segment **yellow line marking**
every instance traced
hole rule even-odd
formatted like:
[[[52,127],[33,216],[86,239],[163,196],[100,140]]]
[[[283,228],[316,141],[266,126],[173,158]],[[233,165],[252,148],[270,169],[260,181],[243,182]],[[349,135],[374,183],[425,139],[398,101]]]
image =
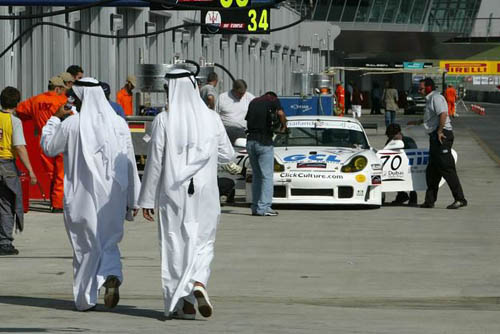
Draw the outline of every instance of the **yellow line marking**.
[[[470,132],[471,137],[473,137],[479,145],[491,159],[499,165],[500,165],[500,156],[493,150],[491,148],[486,142],[479,137],[476,133],[469,129],[469,134]]]

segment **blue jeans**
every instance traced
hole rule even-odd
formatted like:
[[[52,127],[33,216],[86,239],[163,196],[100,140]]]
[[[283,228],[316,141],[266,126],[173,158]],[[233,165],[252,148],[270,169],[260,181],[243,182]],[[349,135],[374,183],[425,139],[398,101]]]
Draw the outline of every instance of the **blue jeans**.
[[[394,123],[395,121],[395,111],[387,110],[385,112],[385,123],[386,127],[390,124]]]
[[[271,210],[273,191],[274,158],[274,147],[271,145],[263,145],[257,141],[253,140],[248,140],[246,146],[252,169],[252,206],[251,204],[252,213],[261,215]]]

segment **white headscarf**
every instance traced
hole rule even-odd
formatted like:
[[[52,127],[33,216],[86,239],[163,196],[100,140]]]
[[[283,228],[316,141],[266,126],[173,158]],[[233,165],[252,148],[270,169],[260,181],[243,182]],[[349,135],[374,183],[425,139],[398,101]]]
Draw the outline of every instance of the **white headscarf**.
[[[111,182],[111,178],[118,182],[124,191],[128,184],[127,163],[117,163],[117,159],[122,152],[120,143],[119,134],[115,132],[116,115],[97,80],[93,78],[84,78],[78,81],[85,83],[95,84],[97,86],[78,86],[77,82],[72,88],[76,95],[82,102],[80,113],[79,133],[82,151],[86,163],[90,171],[94,177],[94,186],[98,188],[102,191],[104,195],[109,195],[111,188],[107,185]],[[104,168],[104,175],[98,172]]]
[[[166,176],[167,189],[171,190],[167,195],[177,206],[180,194],[178,190],[181,185],[192,178],[209,161],[213,148],[216,144],[217,132],[213,111],[208,108],[201,98],[195,78],[191,76],[173,79],[167,77],[169,106],[166,117],[167,148],[166,152],[167,164],[165,172]],[[168,73],[172,74],[189,73],[188,71],[178,69]]]

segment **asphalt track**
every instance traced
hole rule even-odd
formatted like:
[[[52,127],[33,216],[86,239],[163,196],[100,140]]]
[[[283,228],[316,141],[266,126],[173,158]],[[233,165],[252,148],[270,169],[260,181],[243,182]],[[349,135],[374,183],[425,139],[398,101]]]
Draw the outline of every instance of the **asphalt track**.
[[[470,104],[467,103],[468,111],[464,110],[463,106],[459,106],[458,110],[461,117],[453,119],[453,123],[458,130],[467,129],[472,133],[472,137],[477,140],[481,147],[488,153],[490,157],[500,165],[500,104],[480,103],[475,103],[485,108],[486,115],[479,115],[471,111]]]

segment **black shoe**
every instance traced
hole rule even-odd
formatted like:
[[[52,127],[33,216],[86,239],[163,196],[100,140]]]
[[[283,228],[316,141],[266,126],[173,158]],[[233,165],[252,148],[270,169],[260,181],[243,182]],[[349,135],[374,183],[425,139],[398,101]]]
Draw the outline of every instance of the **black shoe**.
[[[268,211],[263,214],[256,213],[252,213],[252,216],[278,216],[278,212],[274,210],[269,210],[271,211]]]
[[[51,211],[53,213],[62,213],[65,211],[61,208],[52,208]]]
[[[461,207],[466,207],[468,205],[467,200],[463,199],[465,200],[459,201],[455,201],[446,208],[448,209],[457,209]]]
[[[12,245],[0,245],[0,256],[3,255],[18,255],[19,253],[19,251]]]
[[[408,206],[413,207],[417,207],[418,205],[418,204],[415,200],[415,202],[412,201],[408,203]]]
[[[104,299],[105,306],[108,308],[114,308],[118,303],[120,298],[119,295],[119,287],[121,283],[117,276],[111,275],[107,277],[105,282],[103,286],[106,288]]]
[[[434,208],[434,204],[429,203],[425,202],[419,206],[421,207],[419,208]]]

